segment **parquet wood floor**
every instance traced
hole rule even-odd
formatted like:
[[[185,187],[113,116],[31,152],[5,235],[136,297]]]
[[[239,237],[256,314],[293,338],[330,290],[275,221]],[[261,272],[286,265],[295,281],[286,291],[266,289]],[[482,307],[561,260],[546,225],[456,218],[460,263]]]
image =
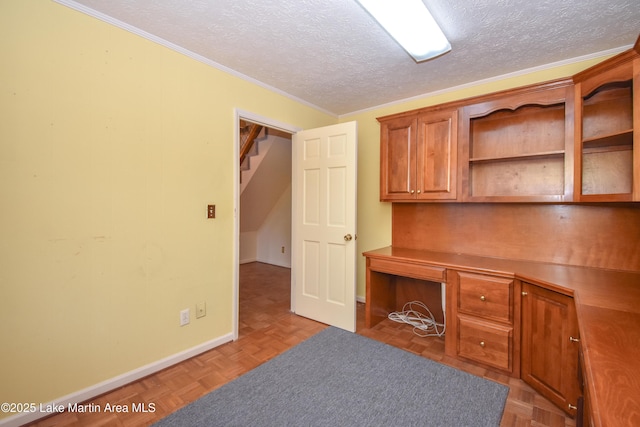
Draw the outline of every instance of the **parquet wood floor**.
[[[326,325],[290,313],[290,269],[259,263],[251,263],[240,266],[240,296],[239,339],[221,346],[135,382],[89,401],[103,408],[106,403],[115,404],[155,404],[155,412],[139,413],[63,413],[30,424],[34,427],[69,426],[144,426],[149,425],[283,352],[324,329]],[[510,389],[501,427],[526,426],[575,427],[574,421],[520,380],[497,374],[470,364],[444,357],[444,340],[436,338],[421,338],[413,334],[411,327],[386,320],[370,329],[364,328],[364,304],[358,304],[357,323],[357,333],[483,377],[508,385]]]

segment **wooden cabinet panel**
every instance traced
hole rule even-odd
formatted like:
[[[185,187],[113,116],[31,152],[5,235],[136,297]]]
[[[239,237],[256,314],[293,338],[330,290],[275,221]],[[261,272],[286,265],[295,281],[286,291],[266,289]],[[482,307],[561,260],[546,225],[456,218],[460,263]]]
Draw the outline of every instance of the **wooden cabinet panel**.
[[[408,277],[439,282],[445,282],[445,268],[427,265],[382,259],[371,259],[369,267],[372,271],[376,271]]]
[[[459,272],[458,299],[458,312],[479,316],[488,319],[511,323],[513,320],[512,316],[513,298],[513,280],[482,275]]]
[[[453,201],[456,197],[457,173],[457,110],[429,111],[413,115],[379,119],[381,124],[381,169],[380,198],[384,201],[422,201],[448,199]]]
[[[586,372],[582,350],[580,348],[579,353],[579,367],[578,367],[580,391],[582,395],[582,400],[579,399],[578,411],[576,418],[576,427],[587,427],[593,425],[592,418],[592,412],[591,401],[588,382],[585,374]]]
[[[457,111],[446,111],[421,115],[418,119],[417,170],[417,178],[416,198],[421,200],[440,199],[456,199],[457,165]]]
[[[523,380],[566,412],[575,416],[579,393],[578,362],[579,342],[577,321],[573,298],[527,283],[522,284],[522,319],[521,376]]]
[[[381,171],[380,196],[381,200],[400,200],[412,198],[415,191],[416,155],[417,120],[415,116],[397,118],[381,123]]]
[[[505,371],[512,371],[512,341],[513,327],[487,322],[471,317],[459,315],[458,320],[459,339],[458,342],[458,355]]]
[[[469,359],[518,377],[520,373],[519,368],[519,308],[513,296],[516,289],[519,289],[519,283],[510,278],[452,270],[447,272],[448,283],[453,292],[447,296],[450,311],[455,318],[448,325],[447,333],[455,336],[455,355],[464,358]]]

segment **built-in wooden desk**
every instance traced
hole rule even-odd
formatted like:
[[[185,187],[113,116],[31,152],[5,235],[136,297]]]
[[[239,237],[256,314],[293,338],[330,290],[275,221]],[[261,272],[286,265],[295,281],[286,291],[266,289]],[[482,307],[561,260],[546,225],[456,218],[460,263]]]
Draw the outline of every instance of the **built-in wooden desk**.
[[[587,411],[593,425],[606,427],[623,426],[640,426],[640,272],[625,272],[457,254],[388,247],[363,253],[367,259],[367,300],[366,313],[368,326],[377,323],[393,298],[384,291],[385,275],[411,278],[418,280],[447,283],[447,331],[451,323],[450,315],[455,313],[456,307],[451,302],[453,289],[448,276],[450,271],[490,274],[530,283],[574,298],[580,334],[581,362],[588,404]],[[455,337],[447,337],[445,347],[450,349]]]

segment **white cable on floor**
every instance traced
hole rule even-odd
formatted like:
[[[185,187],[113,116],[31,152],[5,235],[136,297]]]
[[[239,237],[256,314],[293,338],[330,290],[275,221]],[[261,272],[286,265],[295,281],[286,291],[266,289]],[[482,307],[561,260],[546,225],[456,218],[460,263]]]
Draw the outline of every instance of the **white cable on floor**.
[[[445,333],[445,324],[437,323],[434,316],[425,304],[419,301],[413,301],[404,304],[402,312],[393,312],[388,315],[388,318],[394,322],[411,324],[414,328],[413,330],[416,335],[423,337],[435,336],[442,337]],[[417,311],[418,307],[423,310],[423,312]]]

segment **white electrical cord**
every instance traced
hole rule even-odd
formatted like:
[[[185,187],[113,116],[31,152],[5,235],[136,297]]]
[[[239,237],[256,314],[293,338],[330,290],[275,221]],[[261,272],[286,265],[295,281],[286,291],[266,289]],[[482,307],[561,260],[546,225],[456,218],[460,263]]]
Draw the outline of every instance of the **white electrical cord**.
[[[404,304],[402,312],[393,312],[388,315],[389,319],[395,322],[402,323],[412,324],[414,333],[421,337],[437,336],[440,337],[444,336],[445,332],[445,324],[437,323],[434,316],[425,304],[419,301],[414,301]],[[426,313],[418,311],[419,308],[426,312]]]

